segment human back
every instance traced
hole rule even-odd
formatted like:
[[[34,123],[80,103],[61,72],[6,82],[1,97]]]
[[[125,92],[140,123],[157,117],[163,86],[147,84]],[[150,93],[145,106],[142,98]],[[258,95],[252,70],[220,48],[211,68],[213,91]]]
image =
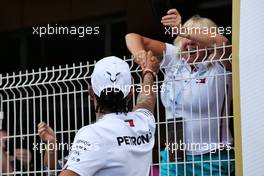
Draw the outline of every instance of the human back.
[[[92,125],[84,127],[80,130],[76,136],[77,140],[84,140],[87,138],[87,134],[89,134],[89,139],[91,142],[91,137],[94,138],[94,145],[93,149],[102,151],[98,154],[104,159],[102,161],[105,168],[95,173],[96,176],[100,176],[107,175],[111,176],[120,175],[132,176],[137,175],[148,175],[149,171],[149,167],[151,163],[152,151],[154,144],[155,124],[153,115],[146,116],[146,115],[142,113],[149,113],[145,110],[140,110],[144,112],[137,111],[133,112],[118,114],[113,113],[105,115],[104,117]]]
[[[96,64],[91,79],[92,85],[89,89],[89,94],[94,97],[94,104],[96,112],[97,122],[91,125],[86,126],[80,129],[76,135],[72,146],[68,161],[65,166],[61,174],[63,176],[89,175],[100,176],[123,175],[130,176],[140,176],[149,174],[149,169],[152,159],[152,151],[154,144],[155,122],[153,114],[156,97],[152,90],[143,89],[139,94],[137,99],[137,103],[132,112],[128,112],[128,102],[131,97],[131,75],[128,64],[116,57],[109,57],[101,60]],[[157,70],[158,72],[157,60],[150,52],[146,71],[143,71],[143,86],[152,87]]]

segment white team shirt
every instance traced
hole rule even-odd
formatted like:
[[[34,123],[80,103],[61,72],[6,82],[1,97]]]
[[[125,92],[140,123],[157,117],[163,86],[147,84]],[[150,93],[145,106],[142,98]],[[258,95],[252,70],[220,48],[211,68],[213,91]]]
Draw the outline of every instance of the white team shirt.
[[[153,114],[149,111],[145,109],[139,109],[134,112],[130,112],[125,115],[124,113],[120,114],[112,113],[104,115],[102,118],[95,123],[81,128],[76,135],[72,145],[68,161],[64,167],[66,169],[73,171],[82,176],[147,176],[149,173],[149,169],[152,159],[152,150],[154,146],[155,122]]]
[[[218,118],[222,116],[222,108],[229,110],[231,86],[231,77],[230,72],[225,72],[223,67],[218,63],[216,62],[208,68],[206,64],[201,64],[197,65],[197,71],[192,71],[190,65],[187,64],[185,60],[180,58],[177,56],[178,48],[170,44],[166,44],[166,52],[160,68],[165,68],[165,77],[161,93],[161,100],[166,109],[166,118],[171,119],[181,117],[185,120],[184,125],[185,140],[184,143],[189,145],[198,144],[204,147],[187,148],[187,154],[197,154],[206,153],[217,148],[219,143],[227,144],[228,143],[232,143],[233,140],[229,130],[227,127],[225,118],[221,120]],[[224,103],[224,97],[228,98],[227,103],[228,109]],[[203,144],[216,144],[214,145],[206,146]],[[224,74],[230,74],[225,77]],[[223,139],[219,139],[221,135]],[[224,95],[227,93],[227,97]],[[219,134],[221,130],[222,134]],[[227,132],[229,137],[227,138]]]

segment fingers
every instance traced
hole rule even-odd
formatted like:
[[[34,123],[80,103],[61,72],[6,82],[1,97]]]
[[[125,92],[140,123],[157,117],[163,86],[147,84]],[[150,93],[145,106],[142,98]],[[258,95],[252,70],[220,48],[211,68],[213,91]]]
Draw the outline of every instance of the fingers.
[[[178,14],[180,13],[176,10],[178,9],[171,9],[167,11],[167,14]]]
[[[147,54],[147,65],[146,63],[147,67],[146,65],[147,68],[153,70],[151,71],[157,72],[159,68],[159,60],[153,55],[152,51],[148,51]]]
[[[152,51],[148,51],[147,54],[147,61],[156,62],[159,63],[160,62],[156,56],[154,56]],[[148,62],[148,63],[149,63],[150,62]]]
[[[39,123],[38,126],[38,134],[41,139],[42,140],[46,142],[50,141],[55,142],[56,138],[56,136],[52,128],[47,125],[46,123],[42,122],[43,123]]]
[[[38,128],[38,134],[42,140],[44,139],[44,135],[47,133],[48,129],[46,124],[44,123],[43,123],[39,125]]]
[[[134,62],[138,64],[138,66],[139,64],[141,68],[144,69],[146,65],[146,59],[147,55],[146,57],[147,54],[145,50],[141,50],[143,51],[139,51],[135,56],[134,54]]]
[[[41,122],[38,124],[38,128],[40,128],[46,125],[46,123],[45,122]]]
[[[179,25],[180,23],[181,25],[181,17],[179,13],[176,9],[170,9],[167,13],[168,15],[163,16],[161,20],[161,23],[165,26],[175,27]]]
[[[175,19],[170,19],[166,20],[162,20],[161,23],[165,24],[163,23],[172,23],[172,24],[176,25],[176,22],[177,24],[179,20]]]
[[[153,61],[157,61],[159,60],[155,57],[157,56],[154,56],[152,51],[148,51],[147,55],[147,59],[151,59],[149,60],[153,62]]]
[[[163,22],[161,23],[165,26],[175,27],[176,25],[176,21],[170,21],[168,22]]]
[[[146,61],[144,61],[146,60],[142,61],[140,65],[142,69],[145,69],[146,65]]]
[[[172,14],[174,15],[167,15],[162,17],[161,21],[175,19],[177,19],[178,15]]]
[[[47,129],[47,127],[46,123],[42,123],[38,125],[38,132],[39,134],[41,130],[42,131],[46,129]]]
[[[172,15],[166,15],[168,16],[164,16],[161,21],[161,23],[165,26],[175,27],[179,25],[180,23],[181,25],[181,17],[179,16],[174,15],[170,16]]]
[[[164,24],[168,24],[169,23],[175,25],[176,27],[179,22],[180,24],[180,19],[174,18],[170,18],[172,19],[167,19],[161,20],[161,22],[164,26]]]
[[[40,137],[44,135],[46,133],[47,129],[45,128],[41,128],[38,132],[38,133]]]
[[[51,133],[54,133],[53,129],[46,124],[45,122],[42,122],[38,124],[38,133],[40,133],[44,131],[45,130]]]
[[[152,51],[148,51],[147,54],[147,59],[151,59],[153,55]]]
[[[50,127],[48,125],[47,130],[51,135],[55,136],[54,130]]]

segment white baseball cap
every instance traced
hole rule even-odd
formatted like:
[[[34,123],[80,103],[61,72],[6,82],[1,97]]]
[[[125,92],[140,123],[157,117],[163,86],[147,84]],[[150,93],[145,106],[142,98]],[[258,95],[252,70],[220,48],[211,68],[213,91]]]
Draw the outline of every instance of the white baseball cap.
[[[91,76],[91,82],[93,90],[96,95],[100,97],[101,91],[107,88],[116,88],[122,91],[122,92],[125,98],[128,94],[129,94],[131,86],[131,75],[129,65],[123,60],[119,58],[114,56],[109,56],[111,57],[106,57],[102,59],[95,64],[94,70]]]

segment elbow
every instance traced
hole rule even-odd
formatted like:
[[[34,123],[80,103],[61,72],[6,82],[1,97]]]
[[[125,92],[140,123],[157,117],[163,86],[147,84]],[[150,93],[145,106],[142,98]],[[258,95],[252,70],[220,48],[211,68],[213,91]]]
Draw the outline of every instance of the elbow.
[[[126,42],[128,42],[135,39],[136,38],[141,36],[135,33],[129,33],[127,34],[126,34],[125,38]]]
[[[132,37],[139,35],[135,33],[129,33],[127,34],[126,34],[125,38],[128,39]]]
[[[126,45],[129,46],[129,42],[130,43],[132,38],[133,38],[134,33],[128,33],[127,35],[126,33],[125,39]]]
[[[135,48],[139,47],[137,46],[142,44],[143,45],[141,36],[139,34],[133,33],[128,33],[127,35],[126,33],[125,39],[126,45],[129,51],[133,53],[133,52],[135,49]]]

